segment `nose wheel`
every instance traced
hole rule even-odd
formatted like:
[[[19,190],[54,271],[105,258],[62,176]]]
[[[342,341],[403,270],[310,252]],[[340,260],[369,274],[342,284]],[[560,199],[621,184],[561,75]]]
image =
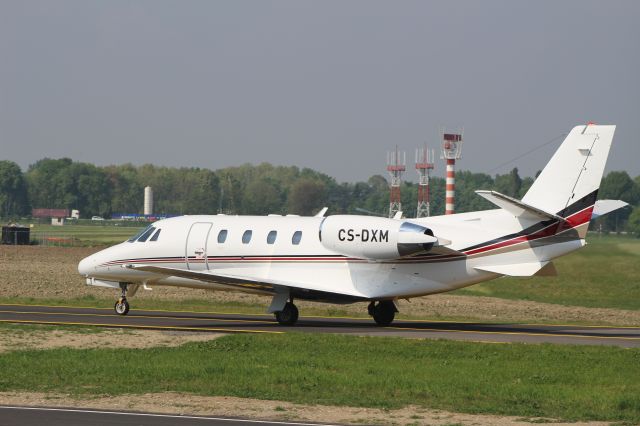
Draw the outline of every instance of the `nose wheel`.
[[[126,298],[122,297],[115,303],[114,308],[115,312],[119,315],[125,315],[129,312],[130,306]]]
[[[126,298],[127,291],[128,289],[128,285],[124,283],[120,283],[121,291],[121,296],[116,302],[114,306],[115,313],[119,315],[125,315],[129,312],[130,306]]]

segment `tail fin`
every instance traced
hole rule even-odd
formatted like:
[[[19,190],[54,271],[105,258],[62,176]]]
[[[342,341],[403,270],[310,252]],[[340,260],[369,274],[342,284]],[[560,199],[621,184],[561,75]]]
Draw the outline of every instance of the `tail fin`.
[[[575,212],[594,205],[602,177],[615,130],[615,125],[589,125],[574,127],[523,198],[522,202],[546,212],[557,214],[563,217]]]

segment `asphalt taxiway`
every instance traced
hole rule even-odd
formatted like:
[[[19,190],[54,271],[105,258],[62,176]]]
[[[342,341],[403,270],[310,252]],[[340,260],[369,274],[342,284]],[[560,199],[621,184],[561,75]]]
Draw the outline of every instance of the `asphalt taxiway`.
[[[119,328],[150,329],[195,332],[252,333],[271,333],[276,334],[290,332],[326,333],[413,338],[444,339],[504,343],[512,342],[603,345],[627,347],[640,347],[640,327],[588,326],[499,323],[459,322],[398,319],[390,327],[378,327],[371,319],[335,317],[302,316],[295,326],[280,326],[271,315],[233,314],[228,313],[143,310],[133,308],[127,316],[116,315],[111,308],[95,308],[6,304],[0,306],[0,322],[37,324],[82,325]]]
[[[147,413],[110,411],[68,408],[24,407],[0,406],[0,424],[4,426],[39,426],[45,423],[49,426],[76,426],[96,425],[141,426],[203,426],[207,425],[218,426],[317,426],[317,423],[266,421],[218,417],[178,415]]]

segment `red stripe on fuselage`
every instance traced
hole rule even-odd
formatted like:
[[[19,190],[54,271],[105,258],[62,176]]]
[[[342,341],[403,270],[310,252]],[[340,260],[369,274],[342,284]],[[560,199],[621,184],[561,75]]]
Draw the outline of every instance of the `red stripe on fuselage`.
[[[532,234],[519,236],[512,239],[467,251],[464,254],[471,255],[476,254],[524,242],[552,236],[557,234],[574,228],[590,221],[594,206],[589,207],[570,216],[563,222],[556,222]]]

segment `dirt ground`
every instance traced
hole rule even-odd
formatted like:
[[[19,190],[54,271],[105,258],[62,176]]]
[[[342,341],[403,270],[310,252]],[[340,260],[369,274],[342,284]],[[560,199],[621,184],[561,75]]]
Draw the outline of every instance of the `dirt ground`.
[[[351,407],[294,404],[287,402],[228,397],[211,397],[167,392],[154,394],[136,395],[88,397],[76,397],[63,394],[54,394],[19,392],[0,392],[0,404],[7,405],[60,407],[70,407],[105,410],[120,410],[187,415],[240,417],[254,419],[281,421],[304,421],[337,424],[422,425],[459,425],[531,426],[532,423],[542,423],[554,425],[610,425],[606,422],[570,423],[557,422],[552,419],[527,418],[508,416],[478,415],[455,413],[412,406],[396,410],[391,410]]]
[[[4,352],[19,349],[23,350],[30,349],[50,349],[64,347],[77,349],[96,348],[122,348],[135,349],[153,347],[175,347],[188,342],[213,340],[223,334],[203,333],[190,333],[148,330],[127,330],[97,329],[85,332],[44,327],[36,329],[21,330],[21,326],[9,329],[0,329],[0,354]]]
[[[489,297],[465,296],[441,294],[398,302],[401,314],[431,319],[454,318],[476,321],[496,321],[573,323],[578,322],[608,325],[640,326],[640,311],[599,308],[571,307],[530,301],[508,300]],[[105,300],[105,307],[110,306],[115,297],[114,290],[87,286],[77,272],[77,264],[84,257],[96,252],[100,248],[70,248],[27,246],[0,246],[0,298],[26,298],[59,299],[91,296]],[[131,300],[134,305],[136,299],[175,300],[200,299],[214,311],[217,303],[230,301],[264,305],[265,309],[269,302],[268,298],[240,293],[214,292],[202,290],[156,287],[151,291],[140,290]],[[361,315],[367,309],[363,303],[341,306],[340,310]],[[333,305],[297,302],[304,316],[305,308],[333,309]]]

